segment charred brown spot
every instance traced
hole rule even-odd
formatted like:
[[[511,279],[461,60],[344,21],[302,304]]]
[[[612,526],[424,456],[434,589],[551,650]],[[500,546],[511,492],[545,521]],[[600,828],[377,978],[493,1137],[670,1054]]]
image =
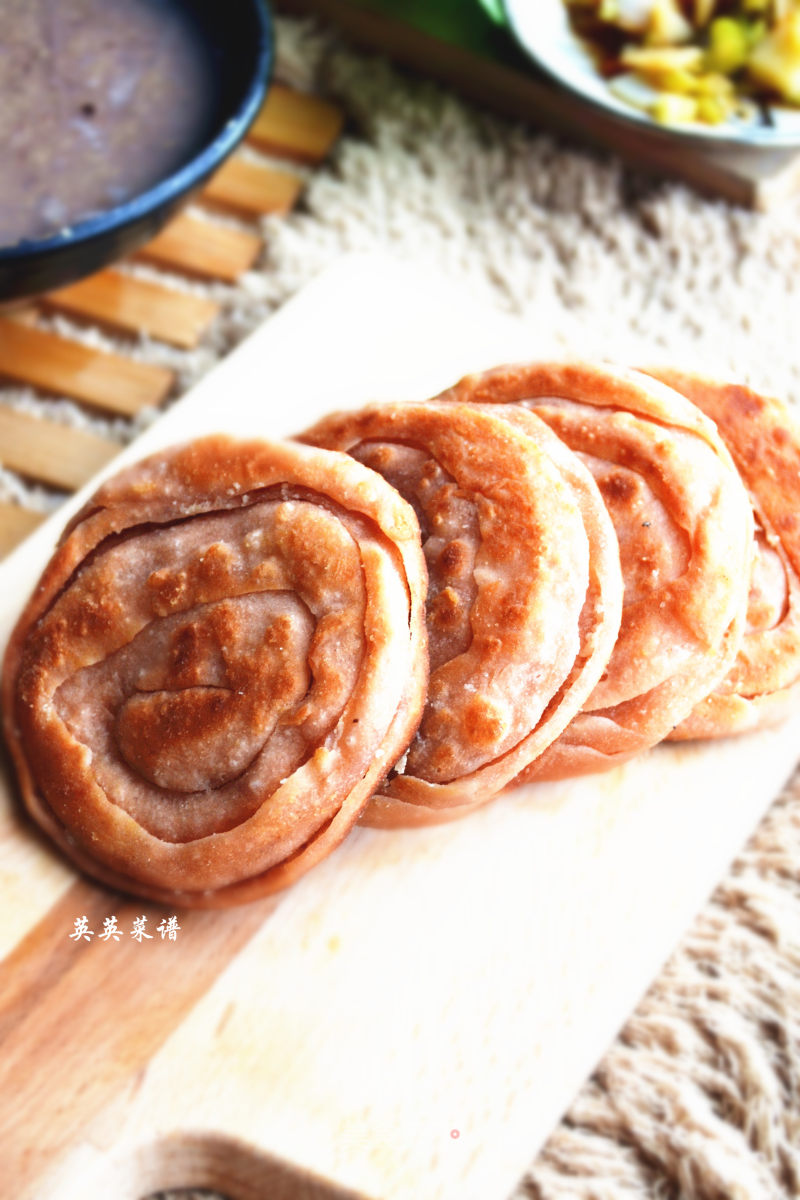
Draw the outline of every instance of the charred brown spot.
[[[66,639],[67,625],[62,621],[54,621],[49,625],[37,631],[35,640],[36,650],[36,656],[52,667],[63,661],[65,645],[69,644]]]
[[[264,644],[273,648],[282,649],[287,639],[291,636],[292,628],[292,622],[288,616],[284,615],[277,615],[264,633]]]
[[[528,615],[525,605],[507,597],[497,608],[496,617],[501,627],[508,630],[523,628],[527,621]]]
[[[464,723],[466,736],[476,745],[485,749],[495,746],[506,732],[507,726],[506,714],[492,701],[482,696],[475,696],[465,708]]]
[[[153,594],[153,603],[155,612],[162,615],[171,611],[179,606],[186,592],[187,577],[185,571],[174,572],[165,569],[152,572],[147,581],[147,587]]]
[[[443,573],[447,575],[461,575],[469,564],[470,553],[468,548],[463,541],[456,540],[448,543],[444,546],[439,557],[438,564]]]
[[[459,623],[462,611],[462,602],[458,594],[454,589],[447,587],[434,598],[429,606],[428,617],[430,623],[438,627],[451,628]]]
[[[116,614],[112,605],[104,604],[100,601],[88,600],[81,606],[80,615],[71,631],[73,635],[92,638],[100,636],[113,629],[116,619]]]
[[[182,791],[194,790],[197,780],[192,780],[187,786],[182,779],[186,764],[181,763],[182,751],[189,751],[197,767],[202,767],[203,782],[215,785],[223,781],[227,774],[225,760],[214,753],[217,748],[214,744],[228,728],[231,704],[229,691],[203,688],[195,688],[179,692],[143,693],[131,697],[121,706],[114,723],[115,740],[121,754],[134,771],[156,785]]]
[[[754,418],[760,416],[765,407],[764,399],[749,389],[744,387],[732,385],[727,389],[725,397],[726,405],[729,414],[736,417]],[[701,396],[700,407],[706,408]]]
[[[279,588],[284,579],[284,575],[275,559],[269,558],[258,564],[252,576],[254,584],[260,590],[268,590]]]
[[[446,742],[443,742],[431,750],[430,759],[430,768],[433,775],[446,776],[457,768],[457,758],[452,745]]]
[[[224,580],[229,572],[234,556],[232,550],[223,543],[213,543],[205,552],[200,561],[200,568],[199,573],[202,579],[208,582]]]
[[[599,486],[604,499],[608,502],[624,503],[633,500],[637,493],[637,483],[627,472],[613,472],[603,477],[599,482]]]
[[[393,446],[383,443],[361,446],[357,456],[364,464],[381,473],[390,470],[396,459],[396,452]]]
[[[177,631],[169,647],[168,660],[171,680],[176,687],[193,687],[203,682],[202,655],[203,644],[207,639],[203,628],[190,624]]]

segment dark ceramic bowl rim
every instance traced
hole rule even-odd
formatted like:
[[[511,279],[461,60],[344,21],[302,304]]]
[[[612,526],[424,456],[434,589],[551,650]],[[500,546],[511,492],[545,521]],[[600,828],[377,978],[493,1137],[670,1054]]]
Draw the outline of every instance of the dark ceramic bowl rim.
[[[265,0],[249,0],[259,23],[259,48],[255,69],[242,102],[217,135],[186,163],[150,188],[121,204],[92,215],[45,238],[24,239],[0,249],[0,265],[90,242],[151,214],[181,197],[214,171],[227,157],[244,137],[260,109],[270,80],[274,56],[274,39],[271,15]]]

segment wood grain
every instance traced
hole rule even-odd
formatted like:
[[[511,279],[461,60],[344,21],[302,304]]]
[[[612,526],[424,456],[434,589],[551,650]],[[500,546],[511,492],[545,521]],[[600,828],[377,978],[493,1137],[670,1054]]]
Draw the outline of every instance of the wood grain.
[[[139,252],[138,257],[164,267],[199,276],[233,282],[255,262],[263,244],[262,239],[254,233],[227,227],[186,214],[181,214]]]
[[[261,1153],[252,1145],[235,1136],[222,1136],[207,1132],[202,1134],[172,1132],[131,1148],[129,1153],[109,1155],[100,1168],[99,1175],[92,1179],[96,1195],[121,1200],[137,1200],[172,1189],[199,1189],[220,1193],[231,1200],[367,1200],[363,1193],[341,1188],[316,1174],[286,1162],[278,1157]],[[85,1200],[86,1192],[66,1195],[60,1190],[56,1200]]]
[[[206,298],[175,290],[150,281],[132,277],[115,270],[104,270],[80,282],[50,293],[42,300],[46,306],[73,316],[136,335],[144,334],[185,349],[196,346],[219,311],[219,305]]]
[[[36,325],[39,319],[39,311],[35,304],[25,302],[22,306],[18,307],[14,306],[3,315],[5,319],[27,326],[32,326]]]
[[[283,214],[291,210],[297,200],[303,185],[302,179],[291,173],[270,168],[245,160],[240,157],[233,157],[214,176],[203,192],[203,199],[209,203],[233,210],[249,216],[257,216],[271,214]]]
[[[270,89],[266,101],[249,132],[248,139],[251,143],[268,152],[304,163],[315,164],[323,161],[340,135],[344,122],[344,114],[339,107],[314,95],[299,92],[276,83]]]
[[[160,404],[169,392],[174,379],[174,372],[161,366],[136,361],[124,356],[101,351],[19,322],[0,318],[0,375],[19,383],[31,385],[44,391],[73,398],[91,407],[128,416],[135,415],[143,408]]]
[[[44,514],[27,509],[19,505],[4,502],[0,502],[0,559],[7,554],[41,523],[44,518]]]
[[[95,435],[5,407],[0,406],[0,462],[6,467],[34,480],[70,491],[81,486],[117,454],[120,448],[117,444]]]
[[[15,1195],[23,1193],[39,1175],[44,1164],[56,1157],[150,1060],[176,1026],[275,907],[276,901],[259,903],[233,913],[181,913],[176,941],[163,940],[155,930],[167,911],[130,900],[79,879],[5,961],[0,983],[0,1095],[14,1096],[13,1106],[6,1106],[0,1126],[0,1154],[6,1179],[16,1181]],[[123,935],[118,942],[98,940],[105,917],[116,916]],[[70,940],[75,921],[85,915],[95,936],[90,942]],[[129,936],[135,917],[146,916],[150,940],[138,942]],[[49,1084],[41,1089],[44,1070]]]

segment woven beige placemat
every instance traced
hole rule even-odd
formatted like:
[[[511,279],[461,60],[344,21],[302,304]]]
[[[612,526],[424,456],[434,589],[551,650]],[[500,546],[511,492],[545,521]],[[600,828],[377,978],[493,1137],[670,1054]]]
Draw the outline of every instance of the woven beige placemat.
[[[264,221],[267,246],[263,261],[236,286],[192,284],[220,300],[224,312],[201,349],[187,354],[143,341],[136,354],[177,367],[186,388],[262,319],[343,251],[380,249],[427,262],[495,304],[523,315],[531,330],[531,356],[569,352],[636,363],[675,362],[751,382],[756,386],[800,402],[798,295],[800,284],[800,198],[765,217],[703,200],[678,185],[647,182],[622,166],[478,112],[432,85],[404,77],[380,61],[355,54],[327,31],[286,19],[278,22],[280,78],[296,86],[320,88],[338,98],[351,123],[329,166],[313,174],[303,203],[291,217]],[[800,779],[772,810],[575,1102],[515,1195],[550,1200],[610,1200],[646,1197],[674,1200],[769,1200],[800,1195]],[[101,425],[64,401],[42,401],[22,389],[4,392],[3,401],[73,424]],[[0,491],[46,507],[54,499],[0,470]],[[114,339],[52,319],[72,336],[114,346]],[[135,426],[117,421],[104,430],[126,441]]]

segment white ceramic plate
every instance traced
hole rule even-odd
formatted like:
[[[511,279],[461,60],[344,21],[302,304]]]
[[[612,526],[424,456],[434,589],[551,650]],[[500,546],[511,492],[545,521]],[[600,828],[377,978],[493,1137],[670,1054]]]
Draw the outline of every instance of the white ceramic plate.
[[[512,31],[522,46],[538,64],[558,81],[594,104],[617,116],[662,134],[695,138],[714,143],[751,147],[773,148],[800,145],[800,109],[774,105],[768,107],[770,123],[765,123],[761,112],[755,109],[752,119],[738,117],[716,126],[695,123],[666,126],[653,120],[648,113],[618,96],[599,73],[589,48],[572,30],[565,0],[505,0],[508,21]],[[629,85],[632,98],[637,87],[645,88],[631,77]]]

